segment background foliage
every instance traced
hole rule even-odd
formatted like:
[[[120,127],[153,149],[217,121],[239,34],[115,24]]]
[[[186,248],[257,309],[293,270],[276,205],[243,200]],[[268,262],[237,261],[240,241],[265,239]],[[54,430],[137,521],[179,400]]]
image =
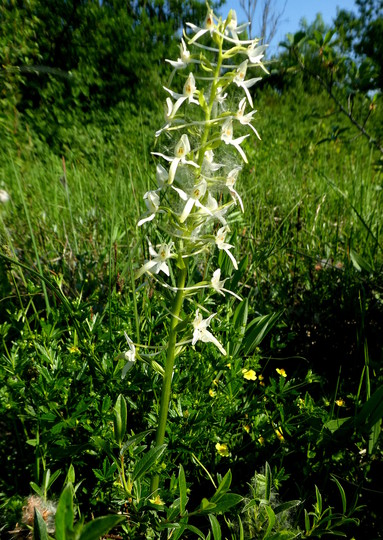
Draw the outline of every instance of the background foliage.
[[[153,503],[133,502],[121,484],[121,447],[127,474],[137,479],[156,427],[160,376],[148,363],[136,364],[123,381],[118,353],[126,349],[124,333],[151,346],[166,337],[167,296],[150,281],[147,287],[134,287],[131,273],[144,257],[144,240],[136,229],[143,193],[155,185],[155,169],[150,153],[155,144],[154,133],[162,123],[163,84],[170,72],[164,59],[177,57],[180,28],[184,21],[202,22],[206,7],[199,2],[8,1],[0,6],[0,131],[0,187],[11,195],[9,203],[0,206],[1,259],[0,264],[1,309],[0,436],[2,526],[5,531],[15,527],[30,489],[54,499],[68,482],[74,486],[80,517],[129,510],[132,520],[125,525],[125,535],[147,534],[155,521]],[[329,506],[342,509],[342,502],[331,474],[343,485],[348,500],[366,505],[359,530],[352,521],[344,524],[348,537],[381,537],[382,406],[382,186],[381,152],[383,119],[381,101],[382,2],[359,0],[357,13],[339,12],[332,28],[326,28],[320,18],[285,39],[285,51],[269,62],[270,74],[256,90],[256,123],[262,142],[246,141],[250,164],[241,175],[246,213],[236,215],[233,240],[241,266],[227,283],[248,301],[227,303],[209,297],[203,301],[216,303],[223,341],[229,344],[231,359],[223,361],[209,346],[183,354],[175,371],[167,452],[149,464],[146,473],[160,469],[167,481],[161,496],[168,507],[179,496],[185,474],[191,511],[215,492],[209,476],[217,480],[232,470],[231,489],[256,501],[270,464],[274,495],[270,494],[274,510],[277,490],[282,501],[303,499],[320,514],[315,484]],[[247,535],[267,529],[265,515],[243,505]],[[127,422],[124,434],[116,428],[116,408],[119,394],[126,400]],[[290,515],[282,519],[305,531],[303,506]],[[205,510],[192,521],[205,531],[216,522]],[[257,372],[257,381],[245,380],[243,369]],[[162,527],[171,522],[172,512],[163,510]],[[227,444],[227,455],[217,452],[216,443]],[[221,255],[220,263],[230,275],[230,263]],[[364,127],[370,137],[364,135],[352,119]],[[142,475],[142,502],[147,489]]]

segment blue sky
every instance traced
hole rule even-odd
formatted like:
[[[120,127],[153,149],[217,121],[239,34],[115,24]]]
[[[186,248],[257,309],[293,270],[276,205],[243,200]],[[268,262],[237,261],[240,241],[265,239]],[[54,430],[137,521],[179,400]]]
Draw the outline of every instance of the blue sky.
[[[278,42],[282,41],[287,33],[295,33],[299,28],[299,23],[302,18],[306,18],[309,23],[314,21],[317,13],[321,13],[325,23],[330,24],[337,12],[337,8],[344,9],[356,12],[355,1],[351,0],[287,0],[286,6],[283,17],[276,35],[271,44],[271,53],[276,51]],[[239,0],[227,0],[225,5],[220,12],[224,18],[231,8],[236,10],[239,21],[245,22],[245,15],[240,7]],[[282,10],[286,0],[274,0],[274,4],[278,13]],[[255,30],[257,31],[259,24],[257,18],[255,20]],[[263,3],[263,0],[257,0],[260,7]]]

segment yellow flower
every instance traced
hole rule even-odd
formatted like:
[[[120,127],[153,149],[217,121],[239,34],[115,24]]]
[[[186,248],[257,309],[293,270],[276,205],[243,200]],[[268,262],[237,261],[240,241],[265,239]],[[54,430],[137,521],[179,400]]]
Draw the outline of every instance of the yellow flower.
[[[260,386],[265,386],[264,377],[261,373],[259,376],[258,374],[258,378]]]
[[[258,439],[258,442],[262,445],[264,445],[264,441],[265,442],[263,437],[261,435]]]
[[[72,354],[80,353],[80,352],[78,347],[73,345],[74,346],[69,347],[69,352]]]
[[[229,364],[226,364],[226,367],[229,369],[231,369],[231,363],[227,363]]]
[[[243,426],[244,430],[248,433],[249,433],[251,428],[250,425],[247,424]]]
[[[287,373],[286,372],[283,368],[281,369],[277,368],[276,370],[279,375],[285,378],[287,377]]]
[[[162,505],[165,503],[161,500],[160,495],[157,494],[155,498],[151,499],[149,499],[149,502],[153,503],[152,504],[158,505]]]
[[[228,445],[225,443],[216,443],[215,447],[220,456],[226,457],[229,456],[229,452]]]
[[[284,441],[284,437],[282,433],[279,429],[275,429],[275,432],[279,440],[282,442]]]
[[[257,376],[254,370],[250,369],[251,370],[248,370],[244,368],[243,370],[242,368],[243,377],[248,380],[253,380],[254,382],[257,378]]]
[[[340,407],[346,406],[345,405],[345,401],[343,399],[339,399],[335,401],[336,404]]]
[[[211,397],[215,397],[216,395],[216,391],[214,391],[214,390],[210,388],[209,391],[210,398]]]

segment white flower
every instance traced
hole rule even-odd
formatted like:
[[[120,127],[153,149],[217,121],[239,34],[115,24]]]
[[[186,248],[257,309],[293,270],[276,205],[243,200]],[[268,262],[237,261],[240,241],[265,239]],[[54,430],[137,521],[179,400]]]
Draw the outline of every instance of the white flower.
[[[170,97],[168,97],[167,99],[166,97],[165,113],[164,115],[166,124],[159,130],[154,134],[157,138],[162,132],[166,130],[170,127],[174,120],[179,107],[182,103],[183,102],[179,102],[173,103]],[[178,122],[180,121],[178,118]]]
[[[209,9],[207,15],[205,19],[204,28],[201,28],[191,23],[187,23],[185,24],[191,28],[193,32],[196,32],[192,39],[189,40],[189,44],[191,44],[204,34],[208,32],[213,33],[215,29],[214,18],[214,14],[212,9]]]
[[[221,135],[221,139],[227,144],[233,145],[238,151],[245,162],[248,163],[247,158],[243,150],[240,146],[244,139],[245,139],[249,136],[248,134],[239,138],[233,139],[233,133],[232,118],[228,118],[224,123],[222,127]]]
[[[234,247],[234,246],[225,242],[225,239],[227,231],[227,227],[224,226],[218,230],[215,236],[215,243],[218,249],[220,250],[224,250],[227,254],[231,260],[235,269],[237,270],[238,269],[238,265],[236,260],[233,255],[230,251],[230,249]]]
[[[211,285],[214,290],[220,294],[224,296],[225,291],[226,292],[230,294],[236,298],[240,300],[243,300],[237,294],[232,291],[229,290],[224,288],[225,281],[228,279],[220,280],[221,271],[222,270],[218,269],[213,273],[213,276],[211,280]]]
[[[204,152],[203,167],[208,170],[206,171],[213,172],[214,172],[220,169],[223,165],[224,164],[215,163],[214,160],[214,154],[213,150],[209,150]]]
[[[169,63],[176,69],[181,69],[187,66],[191,61],[191,57],[190,52],[189,52],[183,39],[181,39],[180,48],[180,59],[179,57],[177,61],[174,61],[166,59],[165,61]]]
[[[250,105],[253,107],[253,103],[252,98],[248,89],[261,79],[261,77],[249,79],[250,80],[245,81],[246,74],[247,70],[248,60],[246,60],[240,64],[237,69],[237,73],[233,80],[233,81],[238,87],[242,87],[244,90],[248,99]]]
[[[231,14],[231,19],[229,23],[226,28],[226,33],[229,33],[235,41],[240,42],[239,38],[238,37],[238,33],[241,33],[248,25],[249,27],[249,23],[245,23],[239,26],[238,27],[237,20],[237,16],[236,11],[232,9],[229,13],[229,17]]]
[[[147,207],[147,211],[139,221],[136,225],[139,227],[146,222],[153,220],[158,209],[159,208],[160,200],[159,196],[156,189],[156,191],[149,191],[144,194],[143,198]]]
[[[135,274],[135,279],[137,279],[143,274],[147,272],[157,274],[162,271],[168,276],[170,275],[169,267],[166,262],[168,259],[174,256],[171,250],[174,243],[166,244],[164,243],[159,245],[158,254],[154,249],[149,241],[149,253],[153,258],[145,263]]]
[[[266,69],[261,62],[261,60],[264,56],[264,52],[267,46],[268,45],[265,45],[257,46],[257,40],[254,40],[247,48],[247,52],[246,52],[251,66],[252,65],[258,65],[267,73],[268,73]]]
[[[156,169],[156,174],[157,184],[160,190],[168,181],[168,176],[169,176],[168,172],[161,164],[157,164]]]
[[[243,125],[248,125],[254,132],[260,141],[261,139],[257,131],[254,127],[250,122],[251,122],[253,116],[257,111],[253,110],[249,113],[245,114],[244,113],[246,106],[246,97],[245,97],[240,101],[239,106],[239,108],[235,116],[236,119]]]
[[[130,338],[128,336],[126,332],[124,332],[125,337],[129,346],[130,350],[119,354],[116,358],[116,360],[118,360],[123,359],[127,361],[122,370],[121,377],[123,379],[124,379],[128,371],[132,368],[134,363],[136,359],[136,349],[134,344]]]
[[[207,183],[205,180],[201,180],[198,184],[193,187],[193,189],[189,195],[179,188],[173,187],[173,188],[186,203],[180,217],[180,223],[184,223],[194,206],[199,208],[203,208],[207,213],[211,212],[199,202],[199,199],[203,198],[206,192],[207,188]]]
[[[230,194],[235,202],[238,201],[240,205],[242,212],[244,212],[244,209],[242,200],[240,196],[236,190],[235,189],[235,184],[237,180],[239,172],[241,171],[241,167],[235,167],[235,168],[231,170],[228,174],[226,181],[226,186],[228,187]]]
[[[10,200],[10,196],[6,190],[0,189],[0,203],[4,204]]]
[[[217,91],[216,93],[215,100],[222,109],[224,109],[224,105],[228,94],[227,93],[223,93],[223,89],[220,85],[218,88],[217,86]]]
[[[173,182],[179,163],[192,165],[197,168],[199,168],[198,164],[192,161],[186,160],[186,156],[190,153],[191,149],[189,140],[187,135],[183,134],[180,139],[175,148],[175,157],[170,157],[158,152],[152,152],[153,155],[157,155],[164,158],[167,161],[171,163],[168,179],[169,185]]]
[[[189,103],[194,103],[199,105],[199,100],[194,99],[194,95],[197,91],[196,87],[195,80],[193,73],[190,73],[184,85],[182,94],[177,93],[166,87],[163,87],[173,98],[177,100],[173,107],[172,114],[174,115],[184,101],[188,100]]]
[[[202,315],[199,313],[199,309],[197,309],[194,321],[193,322],[194,331],[193,334],[192,345],[195,345],[196,341],[201,341],[205,343],[210,342],[217,346],[220,351],[223,355],[226,355],[226,351],[214,336],[206,329],[209,325],[211,320],[216,314],[210,315],[207,319],[203,319]]]

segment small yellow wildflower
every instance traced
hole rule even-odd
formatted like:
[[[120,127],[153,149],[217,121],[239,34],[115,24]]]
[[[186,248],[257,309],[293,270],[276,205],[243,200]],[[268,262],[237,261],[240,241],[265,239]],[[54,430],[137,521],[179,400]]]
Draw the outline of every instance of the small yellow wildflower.
[[[276,370],[279,375],[285,378],[287,377],[287,373],[286,372],[283,368],[281,369],[277,368]]]
[[[78,347],[73,345],[74,346],[69,347],[69,352],[72,354],[80,353],[80,351]]]
[[[254,370],[250,369],[251,370],[248,370],[244,368],[243,370],[242,368],[242,373],[244,378],[248,380],[253,380],[254,382],[257,378],[257,376]]]
[[[336,404],[340,407],[346,406],[345,405],[345,401],[343,399],[339,399],[335,401]]]
[[[261,435],[258,439],[258,442],[262,445],[264,445],[264,441],[265,442],[263,437]]]
[[[229,452],[228,445],[225,443],[216,443],[215,447],[219,455],[225,457],[229,456]]]
[[[275,432],[277,436],[281,443],[282,442],[285,440],[283,435],[281,431],[279,429],[275,429]]]
[[[229,364],[226,364],[226,367],[229,369],[231,369],[231,363],[227,363]]]
[[[265,386],[264,377],[261,373],[259,376],[258,374],[258,378],[260,386]]]
[[[216,391],[211,388],[210,387],[209,392],[210,397],[215,397],[216,395]]]
[[[164,503],[161,499],[159,494],[157,494],[155,498],[151,499],[148,500],[153,504],[158,505],[163,505]]]
[[[243,429],[248,433],[249,433],[251,428],[250,425],[246,424],[243,426]]]

